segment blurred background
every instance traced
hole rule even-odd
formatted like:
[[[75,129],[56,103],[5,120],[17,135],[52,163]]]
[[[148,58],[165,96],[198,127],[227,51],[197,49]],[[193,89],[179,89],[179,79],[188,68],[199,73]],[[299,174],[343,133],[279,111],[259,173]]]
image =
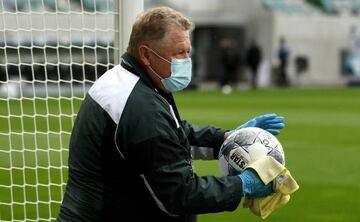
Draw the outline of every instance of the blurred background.
[[[236,61],[237,67],[233,76],[240,87],[251,79],[251,67],[249,63],[248,50],[254,42],[260,50],[260,61],[258,65],[257,83],[259,87],[282,86],[336,86],[355,85],[359,84],[360,25],[359,0],[237,0],[221,1],[213,0],[183,1],[149,1],[150,6],[165,4],[176,8],[183,12],[194,20],[196,25],[193,35],[195,70],[195,81],[199,83],[206,81],[218,80],[226,69],[224,59]],[[286,46],[288,51],[286,67],[286,77],[281,72],[281,62],[279,55],[282,40]],[[234,43],[226,45],[223,41],[231,41]],[[256,60],[253,55],[250,60]]]
[[[360,84],[360,0],[228,0],[224,2],[219,0],[199,0],[195,1],[185,0],[144,0],[144,7],[169,6],[179,10],[194,21],[196,27],[192,35],[194,70],[193,80],[189,88],[198,88],[202,89],[222,87],[225,93],[232,89],[267,88],[277,86],[311,87],[316,86],[356,86]],[[0,0],[0,84],[10,80],[15,80],[10,89],[16,94],[19,81],[38,84],[37,94],[45,93],[45,87],[41,88],[42,81],[60,81],[63,87],[71,87],[73,82],[93,81],[105,71],[114,65],[114,44],[115,34],[119,32],[113,19],[118,15],[114,8],[116,4],[111,0]],[[7,94],[7,87],[2,86],[0,93]],[[23,93],[35,93],[23,86]],[[52,88],[47,88],[49,94]]]
[[[267,221],[318,221],[325,222],[346,221],[359,222],[360,201],[357,196],[360,192],[359,129],[360,121],[360,0],[140,0],[0,0],[0,221],[55,221],[67,181],[67,163],[69,138],[77,112],[87,91],[94,81],[106,71],[119,63],[120,56],[126,47],[124,34],[129,32],[134,14],[140,10],[160,6],[169,6],[188,16],[196,25],[191,35],[192,40],[193,78],[187,90],[174,94],[182,117],[195,124],[213,124],[222,128],[231,129],[258,115],[275,112],[286,118],[286,128],[278,137],[285,150],[287,166],[300,185],[300,190],[293,195],[289,204],[270,215]],[[262,221],[240,206],[235,212],[201,215],[198,221]],[[199,175],[220,175],[217,161],[194,161]]]

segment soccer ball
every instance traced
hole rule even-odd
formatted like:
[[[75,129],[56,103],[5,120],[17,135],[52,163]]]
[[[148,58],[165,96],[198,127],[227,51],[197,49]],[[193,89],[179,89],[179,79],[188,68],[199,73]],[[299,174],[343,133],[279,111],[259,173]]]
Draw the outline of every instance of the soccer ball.
[[[267,155],[271,156],[276,160],[283,165],[285,165],[285,155],[281,144],[276,137],[267,131],[260,128],[254,127],[246,127],[238,130],[231,134],[223,143],[220,149],[219,154],[219,164],[222,175],[230,176],[231,175],[236,175],[242,172],[246,167],[249,162],[265,156]]]

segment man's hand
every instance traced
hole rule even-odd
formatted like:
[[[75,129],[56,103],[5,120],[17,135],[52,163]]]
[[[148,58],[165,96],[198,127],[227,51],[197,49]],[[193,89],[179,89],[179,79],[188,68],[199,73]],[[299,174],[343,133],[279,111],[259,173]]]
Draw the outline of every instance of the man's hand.
[[[251,169],[246,169],[246,170],[242,172],[239,176],[242,182],[242,196],[245,197],[264,197],[270,195],[273,191],[273,189],[272,182],[266,185],[263,183],[255,171]]]
[[[230,135],[237,130],[242,128],[251,127],[258,127],[263,129],[269,132],[275,136],[279,134],[281,129],[283,129],[285,126],[284,120],[285,121],[284,117],[278,116],[275,114],[266,114],[254,118],[245,123],[234,130],[228,131],[226,137]]]

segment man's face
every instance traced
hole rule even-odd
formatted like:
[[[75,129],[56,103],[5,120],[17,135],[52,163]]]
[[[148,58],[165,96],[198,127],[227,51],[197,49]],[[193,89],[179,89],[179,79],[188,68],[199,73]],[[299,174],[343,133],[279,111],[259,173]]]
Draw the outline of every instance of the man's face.
[[[167,37],[165,37],[164,41],[156,46],[153,46],[152,49],[165,59],[171,62],[172,58],[180,59],[189,58],[191,49],[190,37],[189,31],[183,29],[179,27],[180,28],[174,28],[169,32]],[[149,60],[151,68],[162,78],[166,78],[170,77],[171,73],[171,64],[161,58],[155,54],[149,51]]]

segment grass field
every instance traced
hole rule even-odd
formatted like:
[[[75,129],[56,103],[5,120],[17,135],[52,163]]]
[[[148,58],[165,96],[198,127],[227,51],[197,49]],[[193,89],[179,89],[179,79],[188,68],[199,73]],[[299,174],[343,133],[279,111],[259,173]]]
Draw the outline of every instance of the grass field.
[[[231,129],[257,115],[274,112],[286,118],[286,127],[278,137],[285,150],[287,167],[300,185],[300,189],[292,195],[290,202],[270,215],[266,220],[270,222],[290,221],[335,222],[360,222],[360,201],[358,197],[360,192],[360,122],[360,88],[349,88],[347,89],[309,89],[305,90],[291,89],[280,89],[236,92],[226,96],[218,92],[200,92],[186,91],[175,95],[182,118],[199,125],[210,124]],[[77,99],[72,103],[70,99],[29,100],[13,101],[0,100],[0,221],[46,221],[46,218],[55,218],[61,201],[61,195],[66,179],[67,145],[72,122],[81,100]],[[200,215],[199,222],[264,221],[240,206],[235,212]],[[195,161],[195,168],[199,175],[220,175],[216,161]],[[11,113],[11,120],[7,117]]]

